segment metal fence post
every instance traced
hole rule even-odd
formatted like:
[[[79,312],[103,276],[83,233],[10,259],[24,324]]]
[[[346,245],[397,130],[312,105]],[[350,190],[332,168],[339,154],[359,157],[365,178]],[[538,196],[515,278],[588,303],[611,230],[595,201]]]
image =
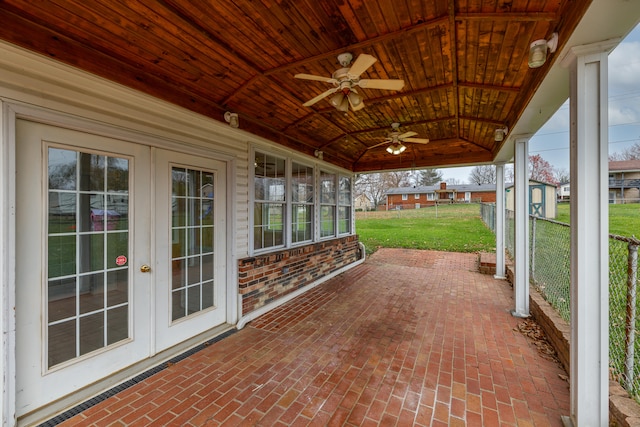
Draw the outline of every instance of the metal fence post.
[[[634,360],[635,330],[636,306],[636,292],[638,249],[638,245],[634,243],[628,243],[627,290],[626,321],[626,333],[625,372],[624,385],[629,392],[633,392],[634,376]]]
[[[531,244],[530,257],[530,271],[531,277],[535,283],[536,251],[536,227],[537,223],[535,215],[532,217],[531,237],[531,241],[530,246]]]

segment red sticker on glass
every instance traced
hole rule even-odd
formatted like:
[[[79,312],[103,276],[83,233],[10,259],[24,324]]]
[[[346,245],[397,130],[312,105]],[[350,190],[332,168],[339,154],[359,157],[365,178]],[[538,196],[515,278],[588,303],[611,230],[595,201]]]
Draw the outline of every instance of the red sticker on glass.
[[[115,261],[116,265],[121,266],[125,265],[127,262],[127,257],[123,255],[119,255],[121,256],[117,256]]]

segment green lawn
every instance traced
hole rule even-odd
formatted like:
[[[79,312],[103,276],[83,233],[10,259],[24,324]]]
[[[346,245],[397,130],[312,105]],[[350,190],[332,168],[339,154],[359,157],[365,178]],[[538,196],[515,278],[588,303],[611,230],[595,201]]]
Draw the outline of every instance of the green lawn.
[[[476,204],[453,204],[417,209],[382,212],[356,212],[356,231],[369,254],[381,247],[424,249],[457,252],[495,251],[495,238],[493,234],[483,223],[480,217],[480,206]]]
[[[633,236],[640,237],[640,204],[609,204],[609,233],[629,237]],[[557,221],[570,224],[570,214],[569,203],[560,203],[558,207]]]

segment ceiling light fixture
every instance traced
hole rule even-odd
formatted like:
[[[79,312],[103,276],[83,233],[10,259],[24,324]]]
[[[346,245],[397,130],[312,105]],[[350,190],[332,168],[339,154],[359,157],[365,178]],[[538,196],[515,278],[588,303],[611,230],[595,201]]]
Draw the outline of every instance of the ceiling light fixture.
[[[352,90],[347,94],[348,101],[354,111],[356,111],[364,107],[363,100],[361,96],[353,90]]]
[[[503,141],[508,132],[508,127],[505,126],[504,128],[497,128],[495,131],[494,135],[494,139],[496,142],[500,142]]]
[[[237,113],[225,112],[224,117],[225,121],[233,128],[238,128],[239,126],[239,120],[238,115]]]
[[[534,41],[530,46],[530,50],[528,62],[528,66],[531,68],[536,68],[540,67],[545,63],[547,56],[547,49],[550,53],[554,53],[556,51],[558,43],[558,34],[554,32],[549,40],[542,39]]]
[[[330,98],[330,103],[338,110],[343,112],[347,112],[349,107],[349,102],[347,97],[343,92],[339,92]]]
[[[386,151],[394,155],[398,155],[405,151],[406,150],[406,146],[399,142],[394,142],[386,148]]]
[[[339,111],[347,113],[350,106],[353,111],[357,111],[364,108],[364,104],[362,96],[358,94],[355,90],[348,87],[344,87],[334,95],[330,99],[330,103]]]

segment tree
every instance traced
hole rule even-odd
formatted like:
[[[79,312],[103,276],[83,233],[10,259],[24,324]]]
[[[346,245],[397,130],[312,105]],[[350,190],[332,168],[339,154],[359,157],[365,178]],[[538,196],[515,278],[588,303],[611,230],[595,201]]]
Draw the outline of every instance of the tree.
[[[459,179],[453,177],[445,180],[445,181],[447,184],[448,185],[460,185],[464,183]]]
[[[472,184],[479,184],[477,185],[486,184],[496,184],[496,171],[495,166],[491,165],[480,165],[473,168],[469,176],[469,182]]]
[[[356,196],[364,194],[377,206],[384,200],[386,192],[392,188],[405,187],[411,185],[411,173],[407,171],[397,171],[395,172],[376,173],[364,174],[360,174],[356,176],[355,187],[355,192]]]
[[[412,177],[411,172],[407,171],[397,171],[393,172],[389,172],[381,173],[383,180],[388,186],[386,189],[392,188],[396,188],[410,186]]]
[[[539,155],[529,156],[529,178],[535,180],[550,183],[556,184],[553,168],[549,162],[544,159]]]
[[[624,149],[621,153],[613,153],[609,155],[609,161],[621,161],[636,160],[640,160],[640,142],[638,142],[633,145]]]
[[[570,181],[570,176],[569,172],[565,169],[561,168],[557,169],[555,169],[555,181],[557,184],[566,183]]]
[[[507,183],[513,183],[515,178],[514,173],[514,169],[513,165],[505,165],[504,170],[504,181]]]
[[[417,179],[417,184],[424,186],[431,186],[437,184],[442,181],[443,177],[443,173],[437,169],[424,169],[419,171]]]

